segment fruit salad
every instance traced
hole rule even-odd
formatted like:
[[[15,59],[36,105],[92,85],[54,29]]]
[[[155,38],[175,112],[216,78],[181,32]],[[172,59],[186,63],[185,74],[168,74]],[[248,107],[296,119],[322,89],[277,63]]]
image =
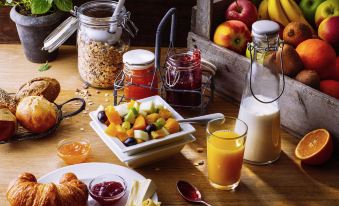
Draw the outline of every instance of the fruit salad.
[[[179,123],[172,117],[172,113],[162,105],[152,101],[144,102],[141,103],[133,100],[128,103],[120,105],[115,107],[110,105],[98,112],[97,117],[100,122],[107,125],[105,133],[112,137],[116,137],[126,146],[130,146],[145,142],[154,139],[159,139],[171,134],[176,133],[180,131]]]

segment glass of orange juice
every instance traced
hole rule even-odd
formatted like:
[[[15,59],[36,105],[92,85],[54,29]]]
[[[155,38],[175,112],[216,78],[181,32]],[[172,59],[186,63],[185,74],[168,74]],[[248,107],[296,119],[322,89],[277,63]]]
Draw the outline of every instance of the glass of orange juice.
[[[241,168],[242,168],[246,137],[247,133],[247,127],[246,123],[236,118],[230,117],[226,117],[223,119],[219,119],[211,120],[207,125],[207,154],[208,174],[208,178],[212,186],[218,189],[227,190],[231,190],[235,189],[238,185],[240,181]]]

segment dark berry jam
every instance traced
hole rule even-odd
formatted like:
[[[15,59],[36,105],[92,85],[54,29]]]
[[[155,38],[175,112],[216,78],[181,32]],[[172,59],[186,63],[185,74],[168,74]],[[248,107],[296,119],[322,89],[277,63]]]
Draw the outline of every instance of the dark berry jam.
[[[118,200],[124,195],[121,194],[125,192],[125,190],[122,184],[118,182],[112,181],[107,181],[100,183],[98,183],[91,187],[91,196],[101,204],[104,205],[109,205],[109,204]]]
[[[97,184],[92,187],[92,193],[98,196],[105,197],[112,197],[116,196],[124,191],[124,189],[121,183],[113,181],[109,181],[111,182],[107,182],[99,183]]]
[[[200,51],[196,49],[193,53],[189,53],[175,54],[169,57],[166,63],[166,84],[169,89],[166,92],[166,101],[173,105],[188,106],[199,106],[201,102],[201,94],[200,94],[202,82],[201,59]]]

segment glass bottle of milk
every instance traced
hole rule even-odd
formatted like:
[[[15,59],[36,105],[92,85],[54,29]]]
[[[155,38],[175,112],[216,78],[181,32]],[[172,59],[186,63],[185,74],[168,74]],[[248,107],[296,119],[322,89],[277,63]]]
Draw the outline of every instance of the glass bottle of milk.
[[[253,43],[248,45],[251,55],[251,63],[242,97],[238,118],[244,121],[248,126],[248,131],[245,148],[244,158],[246,162],[259,165],[269,164],[274,162],[280,157],[281,149],[280,126],[280,112],[278,99],[282,95],[285,82],[283,78],[283,82],[282,90],[280,92],[280,80],[279,71],[283,72],[283,63],[279,61],[275,51],[277,51],[281,42],[279,42],[279,25],[272,21],[263,20],[255,22],[252,26],[252,31]]]

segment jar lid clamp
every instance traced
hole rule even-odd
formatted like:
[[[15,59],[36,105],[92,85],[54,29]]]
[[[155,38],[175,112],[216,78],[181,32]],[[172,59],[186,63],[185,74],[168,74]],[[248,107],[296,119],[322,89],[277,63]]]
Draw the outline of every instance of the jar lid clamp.
[[[49,35],[47,37],[44,41],[44,45],[42,50],[47,50],[48,52],[52,52],[62,45],[79,27],[79,21],[87,23],[94,17],[87,16],[82,12],[91,6],[95,7],[95,1],[94,1],[83,4],[82,6],[78,7],[75,6],[70,12],[73,16],[68,18],[61,24]],[[139,30],[134,23],[130,19],[130,12],[126,12],[126,9],[122,9],[119,15],[119,18],[110,17],[106,18],[98,18],[100,26],[116,24],[120,24],[123,28],[130,36],[134,38]],[[116,2],[110,1],[98,1],[97,3],[99,4],[111,6],[114,10]],[[112,32],[108,29],[107,32],[112,33],[115,31]]]

